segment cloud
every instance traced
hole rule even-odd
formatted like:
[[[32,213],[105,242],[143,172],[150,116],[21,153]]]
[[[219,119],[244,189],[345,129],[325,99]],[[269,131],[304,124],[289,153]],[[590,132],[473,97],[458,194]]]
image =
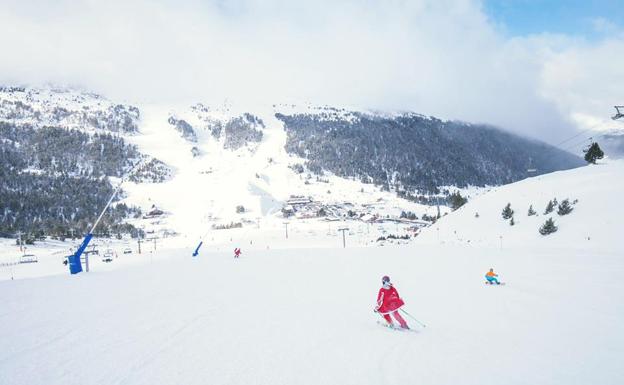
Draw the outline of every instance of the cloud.
[[[608,117],[616,112],[612,106],[624,104],[624,33],[618,33],[596,44],[579,44],[553,54],[543,63],[541,74],[541,91],[544,98],[555,103],[561,115],[568,118],[576,127],[599,131],[622,127],[620,123],[614,122]]]
[[[494,124],[525,135],[556,142],[586,124],[573,118],[574,114],[597,116],[604,113],[598,106],[610,100],[594,87],[624,68],[624,59],[618,54],[611,66],[597,64],[624,41],[620,36],[594,44],[570,37],[549,35],[515,38],[507,36],[484,14],[479,1],[459,0],[387,0],[322,0],[286,1],[274,0],[150,1],[92,0],[55,2],[7,0],[0,11],[0,41],[4,54],[0,64],[0,83],[38,84],[47,82],[82,86],[122,100],[167,102],[194,101],[220,102],[226,98],[242,102],[307,102],[384,109],[404,109],[446,118]],[[594,107],[586,109],[584,94]],[[622,85],[622,76],[611,83]]]

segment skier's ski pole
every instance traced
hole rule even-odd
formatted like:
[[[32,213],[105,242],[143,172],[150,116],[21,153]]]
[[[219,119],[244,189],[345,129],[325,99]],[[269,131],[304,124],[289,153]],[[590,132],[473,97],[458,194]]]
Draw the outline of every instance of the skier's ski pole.
[[[415,321],[423,327],[426,327],[426,325],[414,317],[404,310],[402,309],[398,309],[402,312]]]

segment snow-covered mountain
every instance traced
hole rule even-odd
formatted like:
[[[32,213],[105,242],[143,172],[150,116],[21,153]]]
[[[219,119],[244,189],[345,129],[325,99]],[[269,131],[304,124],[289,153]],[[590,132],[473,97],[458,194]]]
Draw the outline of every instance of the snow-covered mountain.
[[[0,121],[10,122],[17,125],[28,125],[36,127],[50,126],[91,131],[103,131],[125,133],[138,132],[139,108],[131,105],[115,103],[97,94],[72,90],[64,88],[36,88],[14,87],[0,87]]]
[[[611,158],[619,159],[624,158],[624,121],[619,120],[623,129],[616,130],[612,130],[599,136],[596,140],[600,143],[599,144],[605,153]]]
[[[173,167],[176,175],[172,181],[158,186],[150,185],[127,186],[131,197],[142,197],[143,201],[130,201],[145,206],[155,199],[173,213],[184,213],[171,219],[183,233],[204,233],[216,223],[221,226],[234,223],[257,223],[258,218],[274,217],[299,197],[310,198],[312,203],[295,207],[291,213],[306,217],[348,218],[398,216],[403,211],[415,213],[417,218],[435,216],[438,210],[430,206],[440,204],[440,196],[429,194],[442,186],[451,186],[450,190],[477,184],[508,182],[526,177],[528,168],[535,174],[581,165],[578,158],[543,144],[513,136],[491,128],[445,122],[415,114],[376,114],[329,107],[281,105],[238,107],[234,105],[208,106],[199,103],[189,107],[171,108],[145,105],[141,134],[129,139],[143,151]],[[444,206],[447,198],[442,195],[441,201]],[[242,206],[245,213],[235,211]]]
[[[406,211],[409,218],[427,221],[438,213],[437,205],[445,206],[447,190],[511,182],[526,177],[528,169],[541,173],[581,165],[578,158],[541,143],[520,138],[489,127],[444,121],[411,113],[384,114],[329,107],[282,105],[246,106],[240,107],[230,104],[210,106],[199,103],[182,107],[120,104],[95,94],[64,89],[41,89],[5,87],[0,89],[0,122],[2,131],[3,161],[11,171],[6,177],[20,187],[0,192],[5,198],[3,235],[8,236],[19,230],[63,237],[71,231],[82,233],[95,218],[115,185],[139,161],[139,166],[124,185],[120,210],[104,225],[108,233],[131,232],[135,235],[145,233],[160,235],[183,234],[197,238],[217,228],[258,226],[261,220],[280,223],[289,217],[333,220],[386,218],[396,220]],[[32,184],[57,186],[44,205]],[[42,203],[36,207],[52,206],[51,201],[63,202],[53,210],[23,210],[25,200]],[[83,199],[94,191],[98,192],[92,200]],[[404,220],[404,226],[420,225]],[[69,191],[62,200],[64,185]],[[121,226],[124,216],[129,225]],[[69,189],[72,184],[83,187]]]

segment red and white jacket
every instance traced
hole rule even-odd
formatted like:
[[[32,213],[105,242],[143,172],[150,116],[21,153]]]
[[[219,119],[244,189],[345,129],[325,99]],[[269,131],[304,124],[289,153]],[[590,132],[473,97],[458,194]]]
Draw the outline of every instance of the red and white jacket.
[[[383,286],[379,291],[377,299],[377,311],[382,314],[386,314],[391,313],[397,310],[404,305],[404,301],[400,298],[398,292],[392,285],[387,289]]]

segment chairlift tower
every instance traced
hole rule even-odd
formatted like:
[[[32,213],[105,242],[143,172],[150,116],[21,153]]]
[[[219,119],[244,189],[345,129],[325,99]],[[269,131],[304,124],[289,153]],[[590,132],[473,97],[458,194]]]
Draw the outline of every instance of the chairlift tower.
[[[342,232],[343,240],[343,248],[346,248],[346,245],[345,232],[349,230],[348,226],[343,228],[340,228],[337,230]]]

